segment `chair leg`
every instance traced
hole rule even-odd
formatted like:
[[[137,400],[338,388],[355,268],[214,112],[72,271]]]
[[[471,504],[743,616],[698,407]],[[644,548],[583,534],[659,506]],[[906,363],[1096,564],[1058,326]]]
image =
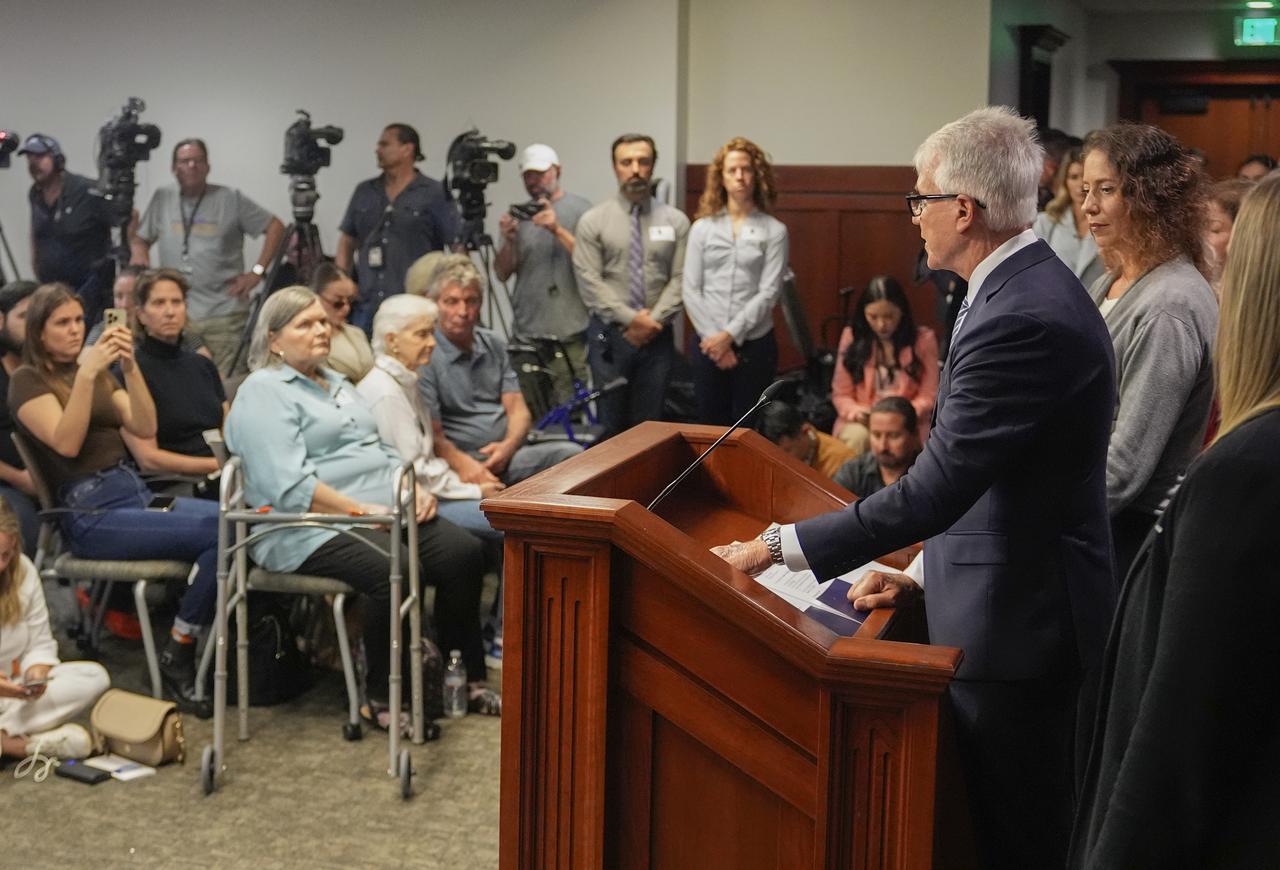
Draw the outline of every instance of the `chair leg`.
[[[114,581],[94,581],[94,586],[91,592],[89,615],[89,622],[86,635],[86,650],[92,650],[95,655],[99,649],[101,626],[114,583]]]
[[[139,580],[134,583],[133,594],[152,686],[152,697],[159,699],[163,697],[157,651],[152,631],[147,604],[145,599],[146,581]]]
[[[345,618],[345,595],[340,593],[334,596],[333,605],[333,615],[348,698],[349,710],[349,723],[354,727],[359,725],[359,699],[354,667]]]
[[[208,632],[198,666],[194,699],[201,701],[205,699],[205,690],[209,668],[211,667],[213,657],[216,647],[217,635],[216,626]]]

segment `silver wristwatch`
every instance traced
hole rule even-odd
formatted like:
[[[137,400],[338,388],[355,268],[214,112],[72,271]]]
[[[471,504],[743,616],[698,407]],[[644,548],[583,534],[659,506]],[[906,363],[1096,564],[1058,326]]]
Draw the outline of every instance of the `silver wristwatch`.
[[[781,528],[778,526],[774,526],[761,533],[759,537],[765,544],[769,553],[771,561],[775,564],[784,564],[784,560],[782,551]]]

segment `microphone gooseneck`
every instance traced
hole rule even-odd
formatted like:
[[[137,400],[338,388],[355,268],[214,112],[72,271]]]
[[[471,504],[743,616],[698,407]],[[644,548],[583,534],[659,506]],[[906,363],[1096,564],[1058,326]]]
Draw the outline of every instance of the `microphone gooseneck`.
[[[749,409],[686,468],[657,495],[647,506],[647,510],[651,511],[663,500],[717,448],[730,434],[743,424],[746,420],[771,401],[788,382],[784,378],[775,381],[763,390],[756,403]]]

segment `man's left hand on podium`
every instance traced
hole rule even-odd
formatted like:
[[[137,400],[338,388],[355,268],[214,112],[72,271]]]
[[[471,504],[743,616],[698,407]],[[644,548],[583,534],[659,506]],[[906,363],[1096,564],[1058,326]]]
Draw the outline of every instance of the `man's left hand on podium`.
[[[770,566],[772,562],[767,545],[759,539],[755,539],[745,542],[736,542],[711,548],[712,552],[726,561],[739,570],[753,576],[760,573]]]

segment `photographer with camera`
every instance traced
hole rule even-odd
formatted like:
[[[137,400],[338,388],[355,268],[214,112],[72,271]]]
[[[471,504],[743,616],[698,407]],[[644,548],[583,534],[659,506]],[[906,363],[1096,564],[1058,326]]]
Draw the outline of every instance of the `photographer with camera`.
[[[107,202],[93,193],[94,181],[66,170],[65,157],[57,140],[45,134],[36,133],[27,137],[17,153],[26,156],[33,183],[30,189],[32,266],[40,283],[61,282],[73,288],[84,305],[86,322],[91,325],[99,319],[101,311],[108,306],[107,298],[114,274],[114,265],[110,258],[112,215]]]
[[[174,147],[172,169],[178,185],[156,190],[131,241],[132,263],[149,266],[151,245],[158,245],[158,266],[178,270],[192,285],[187,299],[189,328],[206,343],[220,372],[228,375],[248,318],[250,292],[260,283],[285,233],[283,222],[236,189],[207,183],[210,167],[206,142],[192,137],[181,141]],[[243,243],[245,235],[266,237],[254,267],[244,270]]]
[[[406,124],[392,123],[382,131],[374,151],[382,174],[357,185],[342,221],[335,263],[346,273],[355,275],[359,289],[359,302],[352,313],[351,322],[369,334],[376,309],[384,298],[404,291],[404,279],[409,266],[427,252],[451,248],[457,238],[460,226],[457,210],[439,181],[420,174],[413,164],[424,159],[417,130]]]
[[[521,154],[519,167],[530,202],[513,206],[498,219],[503,242],[494,262],[497,277],[505,282],[511,274],[517,275],[512,301],[516,335],[535,341],[542,337],[556,337],[565,355],[547,354],[555,359],[550,366],[558,400],[564,401],[574,396],[573,373],[585,374],[587,362],[584,336],[589,316],[578,290],[572,262],[578,220],[592,206],[585,198],[565,192],[560,186],[561,168],[556,151],[544,144],[531,144]]]

